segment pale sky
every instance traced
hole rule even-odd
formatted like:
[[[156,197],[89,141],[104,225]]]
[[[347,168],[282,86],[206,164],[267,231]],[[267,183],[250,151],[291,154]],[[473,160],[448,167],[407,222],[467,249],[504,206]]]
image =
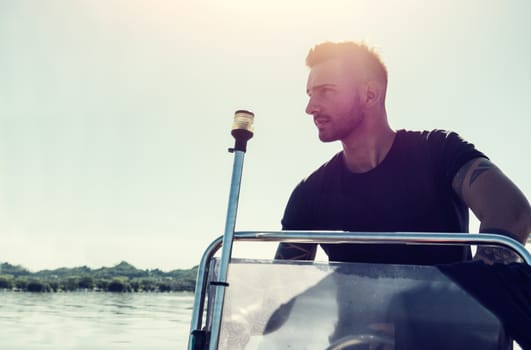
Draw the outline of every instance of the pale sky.
[[[234,110],[249,109],[256,113],[256,137],[250,141],[245,162],[237,230],[279,230],[280,219],[292,187],[341,148],[339,143],[320,144],[310,116],[305,115],[307,70],[303,61],[310,47],[324,40],[365,40],[380,53],[389,70],[387,109],[393,129],[447,129],[456,131],[490,157],[530,198],[531,190],[531,136],[531,2],[524,0],[427,1],[423,0],[270,1],[34,0],[0,0],[0,262],[18,263],[32,270],[69,266],[107,267],[125,260],[140,268],[189,268],[197,264],[206,245],[223,233],[233,156],[226,151],[233,143],[230,130]],[[271,257],[274,246],[248,247],[248,251]],[[477,220],[470,229],[477,233]]]

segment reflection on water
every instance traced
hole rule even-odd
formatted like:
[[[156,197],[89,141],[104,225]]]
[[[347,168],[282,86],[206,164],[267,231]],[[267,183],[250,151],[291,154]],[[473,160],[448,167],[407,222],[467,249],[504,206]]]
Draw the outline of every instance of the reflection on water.
[[[187,344],[193,299],[193,293],[97,293],[93,292],[81,293],[30,293],[0,292],[0,348],[16,350],[45,349],[87,349],[96,350],[119,349],[185,349]]]

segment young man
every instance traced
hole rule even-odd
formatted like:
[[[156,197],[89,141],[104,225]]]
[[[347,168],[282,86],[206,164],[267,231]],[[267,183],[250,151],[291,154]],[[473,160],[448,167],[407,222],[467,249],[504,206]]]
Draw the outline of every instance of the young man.
[[[291,195],[282,220],[283,230],[338,230],[360,232],[468,232],[468,208],[472,210],[481,222],[480,232],[504,234],[524,243],[531,231],[531,208],[523,193],[482,153],[455,133],[440,130],[417,132],[391,129],[388,123],[385,102],[387,83],[387,70],[377,54],[363,44],[352,42],[325,42],[314,47],[307,56],[306,63],[310,70],[307,86],[309,101],[305,111],[313,117],[321,142],[341,141],[343,149],[298,185]],[[322,244],[323,248],[332,261],[431,264],[453,263],[471,258],[469,249],[457,246],[418,246],[357,244],[333,245]],[[314,260],[316,244],[297,244],[281,243],[276,254],[276,259],[291,259]],[[517,257],[506,250],[480,246],[475,257],[489,263],[514,261]]]

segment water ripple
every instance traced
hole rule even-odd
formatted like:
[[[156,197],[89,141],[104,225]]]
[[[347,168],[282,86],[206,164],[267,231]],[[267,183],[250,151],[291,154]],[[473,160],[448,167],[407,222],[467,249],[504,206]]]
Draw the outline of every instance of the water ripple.
[[[101,293],[55,293],[43,294],[4,292],[0,295],[0,348],[17,350],[50,349],[64,350],[69,349],[91,349],[96,350],[129,349],[181,349],[186,347],[193,297],[192,293],[139,293],[123,294]]]

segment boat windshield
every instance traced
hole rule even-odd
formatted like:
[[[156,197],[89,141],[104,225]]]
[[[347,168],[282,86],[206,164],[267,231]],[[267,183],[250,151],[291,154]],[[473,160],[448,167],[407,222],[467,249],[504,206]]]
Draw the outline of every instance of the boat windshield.
[[[221,326],[219,349],[317,349],[321,350],[360,349],[502,349],[507,347],[509,341],[498,318],[437,267],[425,266],[343,263],[314,263],[233,259],[230,265]]]

